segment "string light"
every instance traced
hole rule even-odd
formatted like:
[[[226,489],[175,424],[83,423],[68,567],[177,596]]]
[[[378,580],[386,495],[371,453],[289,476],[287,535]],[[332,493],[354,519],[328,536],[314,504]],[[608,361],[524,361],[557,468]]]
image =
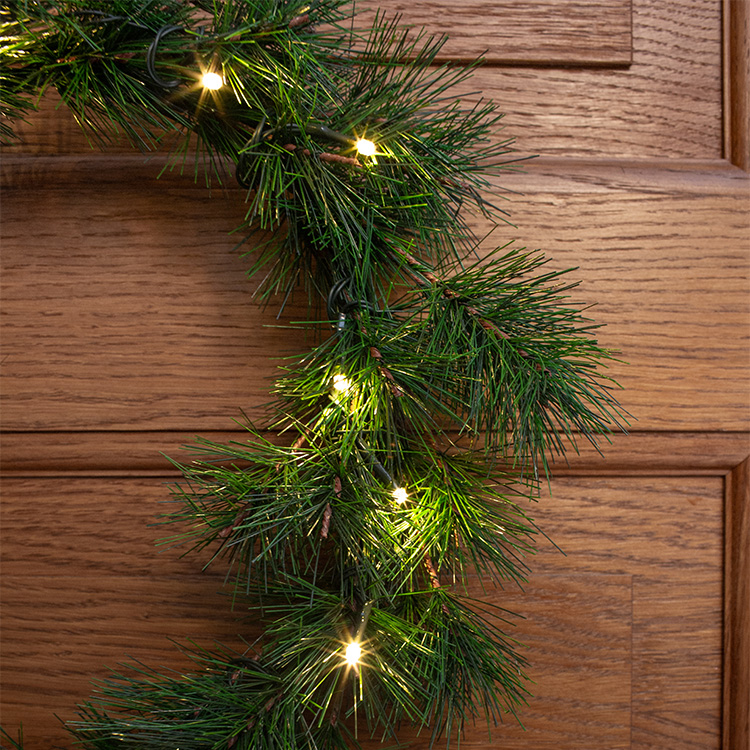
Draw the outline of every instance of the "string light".
[[[360,645],[357,641],[353,641],[346,646],[345,657],[348,664],[353,667],[357,665],[362,653]]]
[[[400,505],[404,504],[407,501],[408,497],[407,491],[402,487],[398,487],[393,491],[392,495],[395,501]]]
[[[204,88],[214,91],[219,90],[223,85],[223,79],[218,73],[212,72],[207,72],[202,75],[201,83]]]
[[[350,380],[344,375],[339,373],[333,376],[333,387],[335,391],[342,393],[347,391],[351,388],[352,384]]]
[[[360,139],[356,142],[355,146],[359,154],[366,156],[374,156],[376,153],[376,147],[375,143],[367,139]]]

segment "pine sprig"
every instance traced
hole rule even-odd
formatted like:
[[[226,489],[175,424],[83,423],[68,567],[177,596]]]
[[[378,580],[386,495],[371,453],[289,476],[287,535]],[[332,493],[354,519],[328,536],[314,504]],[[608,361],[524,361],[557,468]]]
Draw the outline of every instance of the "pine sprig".
[[[435,370],[442,393],[452,386],[455,407],[472,433],[485,433],[488,448],[511,456],[523,466],[531,464],[535,476],[540,466],[546,474],[550,454],[565,455],[566,443],[576,449],[578,435],[596,446],[599,438],[608,436],[613,428],[623,430],[628,418],[613,393],[619,386],[599,371],[605,362],[614,360],[614,354],[600,346],[592,334],[600,327],[584,317],[582,307],[573,302],[568,294],[579,285],[568,280],[569,271],[540,271],[547,262],[543,255],[505,246],[468,265],[453,268],[452,275],[443,278],[409,254],[402,255],[410,277],[424,292],[417,314],[425,321],[422,352],[426,360],[461,350],[463,357],[452,360],[454,367]]]

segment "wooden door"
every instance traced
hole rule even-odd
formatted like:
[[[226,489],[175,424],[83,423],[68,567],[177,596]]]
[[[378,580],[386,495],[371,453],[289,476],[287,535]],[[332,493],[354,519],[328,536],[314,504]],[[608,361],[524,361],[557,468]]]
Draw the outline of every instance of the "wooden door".
[[[527,616],[516,628],[532,665],[533,697],[523,715],[525,732],[511,721],[487,734],[481,726],[470,734],[465,747],[549,750],[745,750],[749,745],[750,603],[748,468],[749,207],[747,2],[710,0],[463,0],[384,0],[383,7],[404,12],[406,19],[453,35],[448,54],[461,60],[488,49],[488,61],[471,86],[500,102],[521,152],[542,154],[524,173],[506,177],[518,230],[501,230],[549,253],[558,267],[580,266],[580,299],[598,303],[591,315],[606,325],[600,340],[623,354],[611,372],[625,387],[621,400],[635,418],[630,436],[616,436],[603,457],[588,449],[555,467],[550,497],[541,497],[534,517],[564,552],[542,546],[527,591],[494,591],[492,599]],[[240,408],[254,416],[266,398],[278,355],[307,345],[276,326],[273,310],[258,310],[228,232],[243,215],[237,190],[213,194],[174,173],[156,181],[158,166],[115,146],[106,154],[92,153],[68,116],[50,98],[23,129],[24,140],[4,155],[2,218],[2,723],[10,729],[23,721],[29,750],[69,746],[56,718],[74,719],[74,705],[90,694],[90,681],[130,655],[152,664],[185,664],[167,638],[237,643],[238,627],[220,590],[221,572],[200,573],[197,561],[153,547],[162,532],[150,526],[174,476],[159,451],[174,455],[193,435],[230,436]]]

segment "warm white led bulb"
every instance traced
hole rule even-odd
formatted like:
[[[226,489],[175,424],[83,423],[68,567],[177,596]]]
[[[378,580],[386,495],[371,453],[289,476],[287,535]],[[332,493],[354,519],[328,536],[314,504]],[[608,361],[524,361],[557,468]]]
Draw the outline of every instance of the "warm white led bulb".
[[[337,391],[342,393],[348,390],[351,386],[351,381],[344,375],[339,373],[339,374],[334,375],[333,382],[333,388]]]
[[[220,89],[223,85],[223,79],[218,73],[212,72],[207,72],[202,75],[201,83],[204,88],[215,91]]]
[[[407,492],[403,487],[398,487],[393,491],[392,495],[395,501],[400,505],[405,503],[408,498]]]
[[[376,152],[376,145],[371,141],[367,139],[359,139],[355,145],[358,152],[359,153],[364,156],[374,156]]]
[[[361,649],[360,644],[355,641],[349,643],[347,647],[345,652],[345,656],[346,660],[350,666],[356,666],[361,656]]]

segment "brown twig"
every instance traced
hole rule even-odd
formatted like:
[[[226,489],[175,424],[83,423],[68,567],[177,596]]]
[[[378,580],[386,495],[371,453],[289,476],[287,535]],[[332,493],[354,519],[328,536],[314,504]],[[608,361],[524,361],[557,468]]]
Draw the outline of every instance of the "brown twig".
[[[307,439],[307,436],[302,433],[292,445],[290,449],[293,451],[298,450],[303,446]],[[279,461],[275,467],[277,472],[281,470],[281,467],[284,465],[284,461]]]
[[[355,167],[361,170],[362,166],[356,158],[343,156],[339,154],[325,152],[323,152],[317,155],[321,161],[332,163],[342,164]]]
[[[308,25],[310,20],[310,17],[308,13],[304,13],[306,14],[299,15],[295,17],[289,22],[288,27],[291,28],[295,28]]]
[[[234,520],[231,525],[224,528],[218,532],[218,537],[224,539],[230,535],[242,522],[249,514],[251,512],[247,509],[244,509],[237,514]]]
[[[329,534],[332,512],[332,508],[329,502],[327,503],[324,511],[320,534],[321,539],[327,539]],[[338,498],[341,496],[342,486],[341,478],[337,475],[334,480],[334,492]]]
[[[391,371],[382,363],[383,359],[382,353],[374,345],[369,348],[369,355],[379,363],[378,370],[383,377],[387,380],[391,391],[395,398],[399,398],[405,396],[405,391],[397,382]],[[352,316],[355,320],[361,331],[364,336],[368,335],[367,329],[362,322],[359,314],[355,312]]]
[[[444,281],[433,272],[423,268],[421,263],[412,255],[406,251],[402,251],[401,256],[408,264],[408,270],[410,275],[419,286],[426,289],[425,279],[430,285],[440,286],[442,294],[446,299],[457,300],[472,316],[476,317],[484,329],[504,339],[509,339],[508,335],[493,323],[482,316],[478,309],[461,300],[461,295],[447,287]]]
[[[362,164],[356,158],[343,156],[344,155],[328,152],[321,152],[317,154],[317,158],[324,162],[344,165],[362,169]],[[286,151],[298,153],[303,156],[308,157],[313,156],[313,152],[309,149],[305,148],[300,149],[295,143],[286,143],[283,147]]]
[[[381,364],[378,368],[379,371],[384,378],[389,381],[389,386],[394,396],[395,397],[399,398],[405,395],[404,391],[398,384],[395,378],[391,372],[386,366]],[[383,360],[382,354],[376,347],[371,346],[369,350],[370,356],[379,362]]]
[[[433,562],[431,558],[427,555],[425,555],[424,564],[427,570],[431,585],[435,589],[441,588],[438,574]]]
[[[74,63],[80,60],[99,60],[110,59],[100,54],[90,54],[81,56],[77,55],[60,58],[56,60],[56,64],[67,64]],[[128,62],[136,56],[136,52],[123,52],[112,55],[111,59],[123,62]]]
[[[442,586],[439,580],[439,576],[431,557],[426,553],[423,561],[429,577],[431,585],[433,589],[441,589]],[[450,613],[447,606],[444,602],[441,606],[444,614],[449,615]]]

